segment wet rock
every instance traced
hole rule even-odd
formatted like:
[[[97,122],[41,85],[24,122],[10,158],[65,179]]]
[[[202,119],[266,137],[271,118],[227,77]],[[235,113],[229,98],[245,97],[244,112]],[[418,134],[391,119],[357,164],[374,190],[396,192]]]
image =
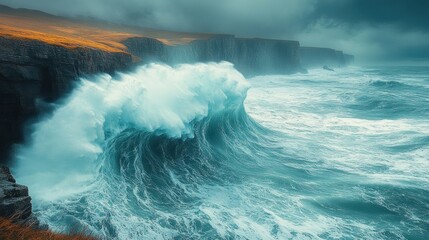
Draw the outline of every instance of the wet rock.
[[[21,221],[26,220],[30,217],[32,213],[32,209],[31,198],[29,195],[27,187],[22,185],[16,184],[15,180],[7,167],[0,167],[0,217],[8,218],[12,219],[16,221]]]

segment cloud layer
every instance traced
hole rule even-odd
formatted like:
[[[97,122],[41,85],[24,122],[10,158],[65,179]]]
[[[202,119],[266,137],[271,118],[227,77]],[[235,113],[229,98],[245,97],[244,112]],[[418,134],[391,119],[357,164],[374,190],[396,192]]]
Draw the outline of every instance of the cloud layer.
[[[179,31],[226,33],[249,37],[260,37],[290,39],[300,40],[305,45],[332,47],[345,50],[354,54],[363,61],[418,61],[429,60],[429,15],[427,11],[429,7],[429,1],[425,0],[265,0],[112,0],[40,0],[36,1],[20,0],[0,0],[0,4],[4,4],[9,6],[36,9],[59,15],[75,17],[90,17],[120,23]]]

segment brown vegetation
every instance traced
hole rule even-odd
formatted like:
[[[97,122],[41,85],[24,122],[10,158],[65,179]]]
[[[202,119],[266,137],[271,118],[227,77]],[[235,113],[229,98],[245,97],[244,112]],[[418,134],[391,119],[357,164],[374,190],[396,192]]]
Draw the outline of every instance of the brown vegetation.
[[[189,42],[198,38],[206,38],[208,34],[194,34],[159,31],[151,29],[133,27],[121,26],[96,22],[88,22],[63,18],[41,13],[25,10],[7,9],[0,12],[0,36],[14,38],[43,41],[49,44],[57,45],[69,48],[85,47],[98,49],[111,52],[126,52],[127,48],[122,43],[125,39],[133,37],[148,37],[157,39],[163,43],[171,45]]]
[[[111,52],[122,52],[126,50],[125,46],[120,43],[122,40],[136,35],[111,31],[111,32],[82,25],[73,23],[65,20],[23,17],[21,16],[13,16],[6,14],[0,14],[0,36],[23,39],[44,41],[49,44],[57,45],[69,48],[86,47],[98,49]]]
[[[95,238],[87,236],[83,234],[76,234],[68,235],[55,233],[51,231],[47,230],[38,230],[28,226],[24,226],[16,224],[9,220],[8,219],[0,218],[0,239],[3,240],[95,240]]]

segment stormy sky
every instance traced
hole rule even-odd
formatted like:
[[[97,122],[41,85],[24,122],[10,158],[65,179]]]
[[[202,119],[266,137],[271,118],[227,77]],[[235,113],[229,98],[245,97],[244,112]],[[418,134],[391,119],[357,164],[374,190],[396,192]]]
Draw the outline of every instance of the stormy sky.
[[[429,63],[429,0],[423,0],[73,0],[0,0],[0,4],[16,7],[36,9],[59,15],[74,17],[87,17],[127,24],[179,31],[227,33],[245,37],[261,37],[299,40],[303,46],[319,46],[337,48],[356,55],[358,62],[365,63],[399,62]]]

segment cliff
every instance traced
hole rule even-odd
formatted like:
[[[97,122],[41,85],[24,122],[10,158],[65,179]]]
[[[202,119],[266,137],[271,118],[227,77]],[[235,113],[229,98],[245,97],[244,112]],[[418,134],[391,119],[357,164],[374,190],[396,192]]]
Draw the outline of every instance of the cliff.
[[[43,100],[49,102],[53,101],[66,94],[71,90],[75,80],[84,75],[101,72],[106,72],[111,73],[117,70],[123,69],[131,64],[132,60],[130,55],[126,53],[116,52],[107,52],[95,49],[87,48],[77,48],[71,49],[60,46],[48,44],[40,41],[0,37],[0,110],[1,114],[0,119],[0,157],[4,158],[11,143],[16,142],[21,140],[23,136],[23,123],[28,119],[41,111],[37,104],[37,100]]]
[[[122,42],[127,46],[129,52],[139,57],[145,62],[158,61],[170,64],[205,62],[212,62],[227,61],[233,63],[237,69],[245,75],[249,76],[261,74],[279,74],[294,73],[302,70],[299,58],[299,42],[295,41],[280,40],[236,38],[230,35],[220,35],[202,40],[195,40],[185,44],[173,45],[167,45],[155,39],[137,37],[128,39]]]
[[[324,66],[335,67],[337,68],[344,67],[351,64],[354,60],[354,57],[351,55],[345,54],[341,51],[336,51],[338,50],[328,48],[308,47],[301,47],[299,51],[300,53],[300,60],[303,67],[308,68],[321,68]]]
[[[43,102],[53,102],[68,93],[77,79],[82,76],[101,72],[111,73],[118,70],[122,70],[136,63],[146,63],[156,61],[169,64],[228,61],[233,63],[238,70],[247,76],[262,74],[286,74],[304,71],[303,67],[311,68],[324,66],[337,67],[345,66],[353,61],[353,56],[332,49],[303,47],[296,41],[249,38],[238,38],[231,35],[221,35],[194,33],[182,33],[161,31],[150,29],[121,26],[96,22],[87,22],[59,17],[36,11],[10,8],[0,5],[0,112],[0,162],[5,160],[11,145],[23,139],[23,127],[25,122],[43,111]]]
[[[353,55],[348,54],[344,54],[344,57],[346,66],[353,64],[355,59]]]
[[[32,209],[31,198],[28,193],[28,187],[16,184],[15,180],[7,167],[0,167],[0,218],[9,218],[15,221],[20,222],[28,220],[32,213]]]

